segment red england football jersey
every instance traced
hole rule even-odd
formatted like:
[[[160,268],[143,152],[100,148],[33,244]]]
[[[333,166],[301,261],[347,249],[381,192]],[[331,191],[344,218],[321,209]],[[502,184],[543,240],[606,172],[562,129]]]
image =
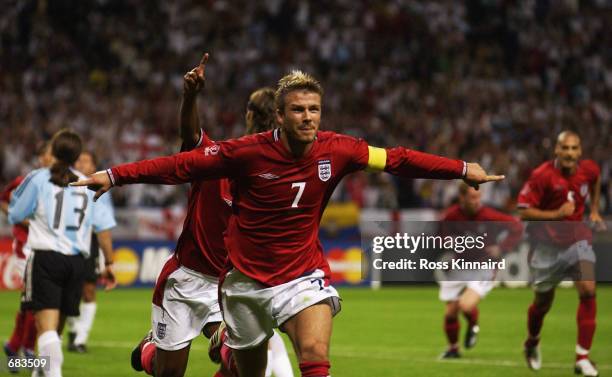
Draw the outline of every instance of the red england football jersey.
[[[180,264],[195,271],[218,278],[226,264],[227,256],[223,238],[231,212],[232,198],[230,190],[230,185],[227,179],[206,181],[201,180],[192,182],[189,193],[186,216],[181,233],[178,240],[175,252]],[[201,140],[195,149],[203,149],[215,145],[202,131]]]
[[[518,208],[537,208],[541,210],[554,210],[560,208],[567,200],[575,202],[575,212],[562,220],[566,221],[581,222],[584,216],[585,204],[591,188],[596,182],[600,172],[598,165],[593,160],[581,160],[578,164],[576,171],[573,175],[567,176],[563,175],[560,169],[556,167],[555,161],[547,161],[534,170],[520,192],[518,199]],[[568,246],[580,240],[587,240],[590,244],[593,234],[586,224],[582,223],[563,224],[555,225],[549,223],[544,227],[537,227],[537,231],[531,233],[538,240],[564,246]]]
[[[335,187],[345,175],[368,167],[411,178],[434,178],[447,179],[462,178],[467,165],[462,161],[450,159],[401,148],[384,149],[369,147],[365,141],[331,132],[320,131],[308,154],[296,159],[283,144],[278,129],[272,131],[221,142],[211,146],[171,156],[121,165],[108,170],[114,184],[141,183],[159,183],[174,184],[202,179],[231,178],[235,184],[233,203],[234,209],[227,228],[225,243],[231,265],[251,278],[269,286],[282,284],[320,268],[329,276],[330,271],[318,238],[319,222],[324,209]]]
[[[466,222],[461,224],[462,231],[464,232],[471,229],[479,234],[487,233],[487,240],[486,244],[494,244],[500,247],[503,252],[507,252],[512,250],[517,245],[521,239],[523,228],[520,222],[512,216],[501,212],[487,206],[483,206],[473,215],[466,215],[459,205],[456,204],[448,208],[441,221]],[[508,231],[507,235],[499,244],[497,238],[504,231]],[[473,228],[469,222],[474,222],[476,228]]]
[[[24,179],[24,176],[17,176],[12,182],[8,184],[5,188],[0,194],[0,201],[10,202],[11,192],[19,186]],[[15,224],[12,229],[12,233],[15,240],[22,245],[26,244],[28,233],[28,227],[21,224]],[[20,248],[16,248],[18,253],[22,253]],[[22,257],[21,255],[18,256]]]

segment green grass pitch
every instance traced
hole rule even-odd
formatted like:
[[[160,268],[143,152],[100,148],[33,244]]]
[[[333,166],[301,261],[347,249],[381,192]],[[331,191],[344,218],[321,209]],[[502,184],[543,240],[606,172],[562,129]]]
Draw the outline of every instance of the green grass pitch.
[[[437,289],[433,287],[401,287],[372,291],[368,289],[342,289],[343,310],[335,320],[331,349],[332,375],[337,377],[450,376],[572,376],[576,332],[575,319],[577,295],[574,289],[559,289],[554,306],[546,319],[542,337],[543,369],[536,373],[527,370],[522,357],[522,344],[526,331],[526,310],[533,294],[527,289],[496,289],[481,304],[481,330],[479,342],[475,348],[463,353],[464,357],[456,361],[438,361],[438,357],[445,347],[445,339],[442,330],[443,304],[437,300]],[[65,352],[64,377],[97,376],[135,376],[129,365],[130,352],[147,330],[149,325],[151,291],[133,289],[98,293],[98,312],[90,340],[89,353],[84,356]],[[598,287],[598,320],[596,336],[591,356],[598,364],[601,375],[612,375],[612,287]],[[206,356],[207,343],[201,337],[193,343],[187,376],[212,376],[214,368]],[[5,340],[12,327],[19,296],[14,292],[0,292],[0,339]],[[294,354],[289,351],[298,377]],[[0,376],[8,376],[8,372],[0,372]],[[466,323],[462,322],[462,337]],[[5,358],[0,367],[5,370]]]

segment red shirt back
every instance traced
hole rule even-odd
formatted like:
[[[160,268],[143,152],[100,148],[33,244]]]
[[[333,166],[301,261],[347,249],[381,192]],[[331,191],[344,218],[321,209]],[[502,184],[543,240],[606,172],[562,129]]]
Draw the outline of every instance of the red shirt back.
[[[227,262],[227,257],[223,237],[231,212],[232,199],[229,181],[225,179],[206,181],[192,181],[189,193],[186,216],[181,233],[178,240],[175,252],[181,265],[200,273],[215,277],[220,275]],[[202,140],[196,149],[203,149],[214,144],[203,132]]]
[[[564,176],[553,160],[544,163],[534,170],[520,192],[518,199],[518,208],[537,208],[541,210],[554,210],[560,208],[567,200],[575,202],[575,210],[573,214],[566,217],[563,221],[581,222],[584,216],[585,204],[591,188],[596,182],[600,172],[598,165],[593,160],[583,160],[579,161],[576,172],[569,176]],[[529,232],[538,240],[564,246],[568,246],[580,240],[587,240],[591,243],[592,233],[586,224],[582,223],[565,224],[561,221],[558,225],[549,223],[536,227],[532,222],[532,228],[538,228]]]
[[[485,244],[498,245],[504,253],[513,249],[521,239],[523,228],[520,222],[512,216],[496,210],[487,206],[481,206],[477,212],[473,215],[467,215],[457,203],[448,208],[443,216],[442,221],[446,221],[461,222],[461,226],[455,228],[463,233],[471,230],[478,235],[487,233],[487,240]],[[503,231],[509,232],[500,243],[497,238]]]

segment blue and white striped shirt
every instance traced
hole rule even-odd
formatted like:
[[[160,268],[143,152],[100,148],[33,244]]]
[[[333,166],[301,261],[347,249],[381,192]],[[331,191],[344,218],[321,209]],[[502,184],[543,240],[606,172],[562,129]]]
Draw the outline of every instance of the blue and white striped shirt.
[[[87,257],[90,251],[92,228],[96,233],[113,228],[116,224],[114,213],[110,196],[104,195],[97,202],[93,202],[94,192],[89,190],[85,187],[60,187],[50,182],[51,173],[48,167],[31,172],[15,190],[12,195],[9,208],[9,223],[14,224],[29,219],[29,230],[27,246],[33,249],[53,250],[68,255],[76,255],[80,253]],[[73,173],[82,179],[84,175],[73,169]]]

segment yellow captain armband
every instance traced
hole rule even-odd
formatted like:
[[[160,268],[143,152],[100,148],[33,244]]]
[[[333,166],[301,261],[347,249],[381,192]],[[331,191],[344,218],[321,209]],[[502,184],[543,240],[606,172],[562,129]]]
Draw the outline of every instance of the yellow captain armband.
[[[368,146],[369,155],[368,160],[368,164],[366,170],[370,172],[379,172],[383,171],[386,165],[387,155],[386,149],[376,147]]]

